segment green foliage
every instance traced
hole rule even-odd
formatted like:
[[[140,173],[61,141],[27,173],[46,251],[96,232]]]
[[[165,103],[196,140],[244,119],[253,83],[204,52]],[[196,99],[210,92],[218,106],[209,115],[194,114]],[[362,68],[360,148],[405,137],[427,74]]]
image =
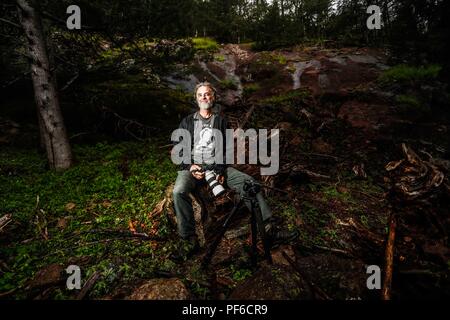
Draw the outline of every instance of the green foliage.
[[[282,55],[276,55],[274,58],[277,60],[280,65],[286,65],[287,61],[286,57]]]
[[[253,93],[259,91],[261,88],[259,84],[257,83],[252,83],[244,85],[243,90],[243,95],[244,97],[248,97]]]
[[[343,191],[341,192],[337,190],[335,186],[329,186],[322,188],[322,191],[326,199],[329,200],[337,199],[348,204],[355,203],[357,202],[352,198],[351,193],[347,191]]]
[[[385,84],[394,83],[406,83],[423,82],[429,80],[436,79],[441,71],[442,67],[438,65],[431,65],[416,67],[402,64],[393,67],[383,72],[379,79],[381,83]]]
[[[252,271],[250,269],[244,268],[238,268],[233,264],[230,266],[232,279],[237,282],[242,281],[251,276],[252,275]]]
[[[278,95],[279,96],[273,96],[264,100],[263,103],[268,104],[281,105],[290,104],[301,101],[307,97],[309,96],[309,92],[305,90],[297,90],[293,91],[290,91],[286,93]]]
[[[237,86],[235,82],[231,79],[222,79],[219,84],[222,89],[235,90],[237,89]]]
[[[370,228],[369,223],[368,217],[365,215],[361,215],[360,218],[361,223],[367,228]]]
[[[281,216],[284,217],[285,222],[286,222],[288,228],[291,230],[295,229],[295,221],[298,216],[298,213],[295,207],[291,204],[286,204],[281,212]]]
[[[225,56],[223,55],[215,55],[214,57],[216,61],[223,62],[225,61]]]
[[[137,231],[166,236],[170,228],[168,219],[148,216],[157,203],[163,199],[166,188],[176,178],[176,169],[168,156],[163,155],[157,147],[148,144],[127,142],[115,144],[99,143],[93,146],[83,145],[75,145],[73,149],[77,164],[69,170],[59,173],[45,169],[46,158],[42,155],[28,150],[3,149],[0,158],[0,216],[11,212],[14,223],[21,230],[10,235],[10,243],[0,248],[0,254],[14,274],[6,273],[0,277],[0,292],[21,287],[42,267],[54,263],[68,264],[68,258],[92,257],[88,266],[83,267],[83,276],[88,276],[95,271],[101,272],[101,278],[94,288],[92,296],[101,296],[112,290],[119,281],[129,281],[141,277],[149,277],[155,269],[164,264],[161,252],[172,251],[170,243],[156,244],[131,238],[116,239],[90,230],[128,230],[130,222],[134,222]],[[61,289],[53,298],[69,297],[71,293]],[[43,235],[44,228],[49,233],[46,241]],[[18,297],[26,293],[19,290]],[[33,241],[23,242],[26,238]],[[66,223],[60,226],[62,219]]]
[[[257,59],[255,59],[249,64],[248,72],[253,75],[254,80],[273,86],[279,79],[276,79],[280,72],[279,68],[276,64],[276,60],[274,60],[272,55],[267,52],[263,52],[258,55]]]
[[[148,66],[149,62],[153,67],[157,66],[160,69],[168,64],[176,62],[185,62],[189,61],[193,58],[195,49],[193,43],[188,39],[184,39],[172,40],[139,38],[137,39],[131,39],[127,42],[114,45],[103,39],[96,39],[96,45],[105,47],[97,57],[94,57],[95,65],[90,67],[97,68],[104,66],[118,66],[126,71]],[[142,67],[142,63],[148,64]],[[131,63],[131,67],[126,65]],[[104,45],[106,42],[107,46]]]
[[[420,109],[421,108],[421,104],[417,98],[415,96],[411,95],[400,95],[396,97],[396,102],[401,105],[402,105],[416,109]]]
[[[214,52],[218,50],[219,46],[217,42],[213,39],[205,37],[199,37],[197,38],[193,38],[192,41],[194,45],[194,47],[197,51],[201,51]]]
[[[84,83],[82,87],[79,91],[87,99],[75,105],[70,100],[66,102],[70,107],[67,111],[68,119],[73,118],[79,119],[81,116],[86,125],[94,124],[101,121],[102,114],[98,111],[98,104],[106,106],[121,116],[128,119],[136,119],[138,122],[153,128],[164,134],[170,134],[174,127],[178,126],[181,116],[186,115],[191,109],[191,105],[192,95],[180,90],[174,90],[160,87],[152,81],[148,81],[141,73],[137,75],[132,75],[116,77],[106,81],[98,81],[94,83]],[[129,129],[136,134],[138,131],[133,131],[134,127],[130,125]],[[126,130],[120,130],[121,133]]]
[[[273,212],[276,212],[277,217],[283,218],[284,224],[289,230],[294,230],[296,227],[296,221],[299,217],[299,213],[295,207],[292,203],[288,203],[282,202],[277,200],[269,199],[269,202]]]

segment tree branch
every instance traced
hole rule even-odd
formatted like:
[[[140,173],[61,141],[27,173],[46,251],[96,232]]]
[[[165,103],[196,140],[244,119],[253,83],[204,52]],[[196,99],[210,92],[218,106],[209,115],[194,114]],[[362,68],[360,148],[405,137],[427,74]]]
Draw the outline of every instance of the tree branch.
[[[17,28],[22,29],[22,27],[20,25],[6,19],[2,18],[0,18],[0,21],[4,22]]]

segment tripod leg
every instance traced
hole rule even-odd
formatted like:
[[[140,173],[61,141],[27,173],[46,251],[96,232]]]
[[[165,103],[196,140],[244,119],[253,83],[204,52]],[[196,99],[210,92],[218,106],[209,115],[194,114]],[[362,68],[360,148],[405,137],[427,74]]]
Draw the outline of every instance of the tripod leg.
[[[218,235],[214,241],[208,249],[207,252],[202,260],[202,264],[201,262],[202,267],[206,267],[210,262],[217,248],[227,229],[230,223],[231,219],[237,211],[240,206],[242,202],[242,200],[240,200],[233,208],[231,212],[230,212],[222,226]]]
[[[264,248],[265,256],[266,260],[271,264],[272,264],[272,257],[270,251],[270,246],[269,241],[267,238],[265,229],[262,218],[261,211],[258,206],[253,202],[256,200],[252,200],[252,212],[255,216],[256,217],[256,221],[263,244]]]
[[[252,240],[251,259],[252,267],[254,267],[255,268],[257,264],[257,230],[256,217],[254,211],[255,210],[251,210],[251,232]]]

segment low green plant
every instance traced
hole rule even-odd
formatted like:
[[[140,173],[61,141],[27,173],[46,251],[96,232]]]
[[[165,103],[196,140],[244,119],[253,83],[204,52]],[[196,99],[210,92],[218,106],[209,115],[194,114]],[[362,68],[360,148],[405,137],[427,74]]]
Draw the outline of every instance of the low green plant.
[[[218,50],[219,46],[217,42],[214,39],[205,37],[199,37],[191,39],[194,45],[194,48],[199,51],[205,51],[214,52]]]
[[[442,68],[440,65],[433,65],[419,66],[419,67],[402,64],[393,67],[383,72],[380,77],[379,81],[384,84],[397,83],[408,83],[421,82],[437,78]]]
[[[243,95],[246,97],[250,96],[251,94],[260,90],[260,85],[257,83],[249,83],[251,84],[246,84],[243,89]]]
[[[6,266],[13,271],[4,273],[0,278],[0,292],[16,289],[15,298],[27,298],[29,293],[24,288],[39,270],[51,264],[69,265],[69,260],[88,259],[82,273],[87,276],[97,270],[101,272],[102,277],[90,293],[91,297],[99,297],[109,293],[120,281],[131,281],[144,277],[151,277],[153,270],[171,266],[164,263],[167,252],[172,250],[168,242],[154,243],[131,237],[123,237],[120,232],[128,232],[132,226],[136,231],[151,233],[161,237],[167,237],[171,227],[166,215],[149,216],[155,207],[164,197],[167,186],[176,179],[176,169],[169,157],[163,156],[156,146],[146,143],[123,142],[114,144],[100,143],[93,145],[73,145],[73,152],[77,162],[73,167],[63,172],[55,172],[46,168],[46,156],[34,151],[11,148],[3,148],[0,157],[0,216],[11,212],[14,221],[3,232],[19,227],[21,231],[8,233],[8,243],[0,245],[0,253]],[[50,296],[55,299],[69,299],[72,293],[59,286]],[[101,232],[101,230],[119,230],[118,234]]]
[[[222,89],[235,90],[237,89],[237,86],[235,82],[231,79],[222,79],[219,84]]]

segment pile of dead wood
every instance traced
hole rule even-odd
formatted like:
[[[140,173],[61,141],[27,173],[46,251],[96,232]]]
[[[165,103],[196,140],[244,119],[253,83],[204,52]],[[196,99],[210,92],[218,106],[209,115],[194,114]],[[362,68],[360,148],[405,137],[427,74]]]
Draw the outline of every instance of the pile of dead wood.
[[[395,241],[396,235],[401,227],[407,227],[398,225],[398,215],[407,208],[414,212],[418,208],[428,208],[431,210],[421,210],[419,211],[433,217],[427,220],[438,225],[438,229],[442,231],[442,237],[444,242],[448,240],[447,233],[447,229],[435,209],[443,197],[447,199],[450,194],[450,186],[448,178],[448,172],[450,168],[450,161],[442,159],[434,158],[427,152],[421,151],[427,158],[426,160],[422,159],[412,148],[403,143],[402,148],[404,158],[397,161],[392,161],[387,164],[385,168],[389,174],[385,179],[389,186],[388,197],[391,205],[389,223],[389,231],[386,243],[385,252],[385,277],[382,292],[382,298],[387,300],[391,298],[391,287],[393,270]]]

